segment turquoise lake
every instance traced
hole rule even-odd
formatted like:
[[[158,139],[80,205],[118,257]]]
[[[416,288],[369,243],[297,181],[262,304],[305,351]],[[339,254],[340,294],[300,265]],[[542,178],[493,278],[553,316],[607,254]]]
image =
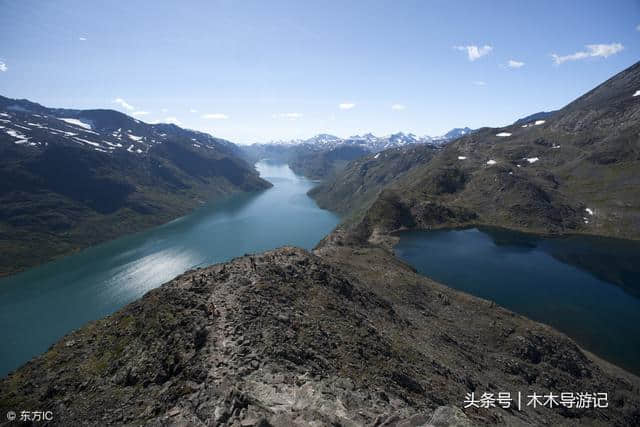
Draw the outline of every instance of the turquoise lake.
[[[223,262],[246,253],[259,252],[286,245],[293,245],[310,249],[337,225],[339,217],[320,208],[305,193],[316,184],[295,174],[285,165],[263,161],[255,164],[261,176],[275,185],[271,188],[259,193],[238,195],[200,208],[191,214],[150,230],[108,242],[0,281],[0,377],[41,353],[65,334],[91,321],[112,313],[145,293],[191,268]]]
[[[585,349],[636,374],[640,374],[640,242],[584,236],[548,238],[496,229],[460,229],[423,232],[403,232],[395,249],[396,255],[430,278],[456,289],[491,300],[504,307],[538,321],[551,325],[570,336]]]
[[[319,208],[305,193],[316,184],[295,174],[285,165],[263,161],[255,164],[261,175],[275,186],[259,193],[237,195],[202,207],[190,214],[159,227],[97,246],[0,281],[0,377],[42,352],[68,332],[111,313],[188,269],[226,261],[234,257],[287,245],[311,248],[339,223],[338,216]],[[640,373],[640,243],[620,240],[581,236],[547,238],[495,229],[468,229],[402,233],[395,250],[397,255],[414,266],[419,272],[451,287],[488,299],[533,319],[549,324],[564,332],[590,351],[635,373]]]

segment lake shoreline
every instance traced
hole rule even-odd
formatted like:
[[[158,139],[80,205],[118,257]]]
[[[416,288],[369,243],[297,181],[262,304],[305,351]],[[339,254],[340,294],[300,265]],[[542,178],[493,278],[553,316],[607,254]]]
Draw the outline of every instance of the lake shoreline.
[[[383,233],[394,239],[398,234],[415,231],[418,232],[425,232],[443,230],[463,230],[476,228],[481,229],[491,229],[508,231],[520,233],[540,238],[565,238],[569,237],[580,236],[611,239],[626,242],[640,242],[640,238],[631,237],[629,238],[622,238],[616,235],[581,232],[574,230],[570,232],[552,232],[537,230],[525,227],[514,227],[503,225],[488,224],[479,222],[472,222],[460,225],[446,224],[439,225],[435,225],[429,228],[413,227],[401,228]]]
[[[120,237],[10,276],[0,278],[0,337],[6,345],[0,355],[0,375],[5,373],[44,351],[64,334],[89,322],[103,317],[190,269],[227,261],[231,258],[286,245],[294,245],[310,249],[339,222],[338,216],[319,208],[306,194],[312,183],[304,178],[296,175],[285,165],[262,162],[258,164],[262,176],[274,184],[271,188],[258,192],[233,194],[228,197],[200,205],[189,213],[152,228]]]
[[[640,374],[640,353],[632,351],[640,346],[640,340],[633,341],[632,337],[640,334],[640,330],[633,331],[633,325],[640,323],[640,291],[634,285],[640,276],[640,269],[633,266],[640,263],[640,246],[631,240],[582,235],[544,236],[493,227],[459,227],[425,231],[408,230],[394,234],[393,254],[422,275],[457,290],[494,301],[498,304],[536,321],[547,324],[569,335],[585,348],[616,365]],[[495,257],[509,259],[508,263],[498,262]]]
[[[95,243],[85,246],[79,246],[74,248],[67,252],[51,256],[50,258],[42,262],[18,269],[13,269],[9,271],[0,271],[0,280],[17,275],[52,262],[55,262],[83,251],[124,238],[147,232],[155,228],[164,226],[194,213],[198,210],[206,206],[210,206],[216,203],[220,203],[233,197],[244,195],[259,194],[269,189],[259,189],[251,191],[235,191],[228,194],[216,196],[206,201],[200,200],[196,200],[194,205],[180,213],[171,216],[167,219],[162,218],[152,219],[143,223],[140,227],[136,227],[129,231],[124,231],[120,234],[102,239]]]

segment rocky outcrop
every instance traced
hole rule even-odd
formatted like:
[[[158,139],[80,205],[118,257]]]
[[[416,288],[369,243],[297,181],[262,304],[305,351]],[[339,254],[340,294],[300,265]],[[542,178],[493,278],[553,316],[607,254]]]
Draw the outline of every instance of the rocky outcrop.
[[[0,382],[0,411],[51,410],[57,425],[368,425],[389,426],[505,424],[634,425],[640,421],[640,405],[637,378],[592,359],[564,335],[477,298],[456,292],[418,275],[387,252],[375,247],[351,248],[327,243],[313,254],[297,248],[285,248],[187,272],[112,315],[71,333],[51,348]],[[609,409],[525,408],[521,411],[463,407],[466,392],[534,392],[593,391],[609,393]]]

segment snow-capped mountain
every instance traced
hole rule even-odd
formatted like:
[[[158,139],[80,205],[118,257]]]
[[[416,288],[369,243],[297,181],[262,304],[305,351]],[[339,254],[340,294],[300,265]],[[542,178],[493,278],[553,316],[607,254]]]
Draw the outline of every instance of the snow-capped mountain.
[[[275,140],[264,143],[256,143],[259,145],[269,145],[290,146],[306,144],[317,146],[331,147],[342,143],[343,139],[333,135],[327,134],[319,134],[315,136],[307,139],[278,140]]]
[[[303,141],[303,143],[315,145],[326,146],[330,147],[340,143],[342,139],[336,136],[328,134],[320,134],[313,137]]]
[[[408,147],[418,144],[426,144],[438,147],[458,137],[463,136],[473,131],[467,127],[462,129],[455,129],[440,137],[418,136],[412,133],[397,132],[386,136],[379,137],[369,133],[342,138],[328,134],[320,134],[308,139],[304,139],[284,141],[275,141],[242,146],[245,157],[249,162],[254,162],[264,158],[288,163],[294,172],[315,179],[322,179],[335,172],[349,162],[359,158],[393,148]]]
[[[269,145],[288,146],[308,145],[312,149],[332,149],[339,146],[344,145],[358,146],[372,152],[377,152],[390,148],[403,146],[411,144],[427,144],[440,145],[473,132],[471,128],[466,127],[453,129],[444,135],[435,137],[429,136],[418,136],[412,133],[399,132],[384,136],[376,136],[371,133],[351,136],[347,138],[342,138],[328,134],[320,134],[308,139],[282,140],[256,144],[253,145],[267,146]]]
[[[418,137],[411,133],[406,134],[402,132],[398,132],[384,137],[377,137],[370,133],[361,136],[359,135],[353,136],[345,140],[344,143],[363,147],[375,152],[394,147],[408,145],[406,144],[426,143],[431,142]]]
[[[474,132],[474,130],[473,130],[468,127],[463,127],[465,128],[455,128],[451,130],[441,137],[439,138],[446,139],[447,141],[451,140],[456,139]]]
[[[207,200],[237,191],[251,191],[267,188],[271,185],[260,178],[254,168],[241,157],[239,148],[227,141],[169,124],[148,124],[114,110],[77,110],[48,108],[29,101],[0,97],[0,223],[4,244],[0,258],[0,275],[14,272],[68,252],[175,218]]]
[[[189,142],[193,149],[201,149],[212,150],[227,154],[238,154],[238,148],[233,144],[205,133],[184,129],[172,124],[148,124],[116,111],[110,110],[79,110],[48,108],[26,100],[15,100],[0,96],[0,139],[7,139],[17,145],[40,151],[51,144],[62,145],[82,146],[88,149],[105,154],[117,153],[121,151],[141,155],[147,154],[152,147],[170,139],[178,139]]]

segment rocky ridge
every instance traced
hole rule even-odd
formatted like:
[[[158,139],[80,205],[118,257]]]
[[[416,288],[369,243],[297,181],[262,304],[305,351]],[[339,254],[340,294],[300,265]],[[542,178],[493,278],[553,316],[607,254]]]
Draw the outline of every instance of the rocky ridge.
[[[636,425],[640,420],[639,379],[590,356],[564,335],[496,306],[491,302],[459,293],[418,275],[383,249],[371,247],[352,248],[333,244],[329,238],[313,253],[290,247],[235,259],[230,262],[187,272],[113,314],[69,334],[48,351],[0,381],[0,411],[32,409],[53,411],[56,425],[301,425],[390,426],[504,424],[511,425]],[[610,407],[606,409],[544,408],[505,409],[464,408],[465,393],[517,391],[542,393],[570,391],[609,392]]]

